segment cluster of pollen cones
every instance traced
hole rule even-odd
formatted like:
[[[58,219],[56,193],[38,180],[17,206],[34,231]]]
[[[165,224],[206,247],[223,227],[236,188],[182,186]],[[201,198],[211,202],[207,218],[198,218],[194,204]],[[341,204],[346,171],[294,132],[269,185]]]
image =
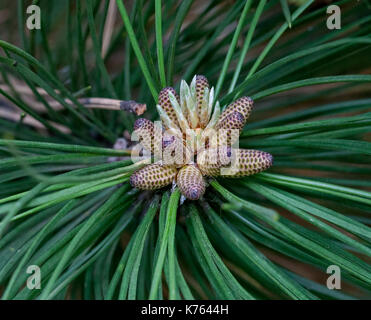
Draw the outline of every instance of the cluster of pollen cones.
[[[238,142],[239,136],[252,110],[253,102],[250,97],[242,97],[233,102],[221,113],[219,102],[214,103],[214,89],[209,87],[207,77],[200,75],[196,75],[189,86],[183,79],[181,83],[179,96],[172,87],[163,88],[159,94],[157,107],[161,120],[159,124],[144,118],[138,119],[134,125],[134,132],[137,136],[142,147],[154,156],[155,162],[138,170],[131,175],[130,182],[133,187],[144,190],[157,190],[175,182],[184,197],[191,200],[197,200],[204,194],[206,187],[205,177],[241,177],[258,173],[270,167],[274,161],[271,154],[257,150],[238,149],[234,147]]]

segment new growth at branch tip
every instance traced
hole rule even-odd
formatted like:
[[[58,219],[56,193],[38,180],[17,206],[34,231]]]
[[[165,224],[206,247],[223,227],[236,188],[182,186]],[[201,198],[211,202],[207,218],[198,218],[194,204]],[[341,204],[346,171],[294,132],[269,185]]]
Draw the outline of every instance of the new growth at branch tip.
[[[130,182],[133,187],[144,190],[156,190],[172,184],[176,184],[184,198],[191,200],[199,200],[206,191],[206,177],[216,177],[221,176],[231,178],[253,175],[269,168],[273,163],[273,156],[267,152],[256,150],[235,148],[244,126],[251,113],[253,106],[253,100],[249,97],[242,97],[233,102],[222,112],[218,101],[214,102],[214,88],[210,88],[207,78],[201,75],[196,75],[189,86],[183,79],[180,85],[180,95],[171,87],[163,88],[159,94],[157,109],[161,120],[159,135],[155,129],[155,124],[150,120],[143,118],[137,119],[134,125],[134,133],[138,136],[141,146],[155,158],[155,162],[147,165],[133,173],[130,178]]]

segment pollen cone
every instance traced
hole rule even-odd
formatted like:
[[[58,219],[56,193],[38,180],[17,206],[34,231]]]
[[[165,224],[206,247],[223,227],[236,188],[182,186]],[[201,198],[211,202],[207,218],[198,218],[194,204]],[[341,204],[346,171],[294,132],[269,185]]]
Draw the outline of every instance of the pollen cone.
[[[218,136],[218,146],[232,146],[239,138],[242,129],[245,123],[244,116],[239,111],[234,111],[217,124],[216,128]]]
[[[209,90],[209,85],[208,81],[206,77],[202,75],[197,75],[196,78],[196,95],[197,109],[198,117],[200,121],[202,126],[206,126],[208,119],[208,106],[205,102],[204,98],[205,90]]]
[[[217,126],[222,122],[223,122],[225,118],[229,116],[236,111],[243,115],[244,120],[244,124],[245,124],[252,110],[253,104],[253,100],[249,97],[241,97],[232,103],[224,110],[220,116]]]
[[[164,165],[175,165],[176,167],[180,167],[188,163],[192,160],[192,153],[190,149],[183,144],[183,139],[179,137],[174,135],[170,135],[165,133],[163,138],[162,147],[163,147],[162,152],[162,160]]]
[[[153,144],[154,128],[154,124],[149,120],[144,118],[140,118],[135,121],[134,126],[134,131],[138,137],[140,143],[144,148],[152,153],[153,153]]]
[[[224,177],[238,177],[247,176],[251,175],[256,174],[265,170],[272,166],[273,162],[273,156],[266,152],[258,150],[246,149],[241,149],[221,148],[219,151],[219,162],[222,168],[220,172],[220,175]],[[224,168],[232,168],[228,170],[222,170]]]
[[[211,177],[219,176],[220,172],[220,167],[221,167],[220,163],[218,159],[218,149],[216,148],[211,148],[201,151],[197,156],[197,164],[199,169],[203,175]]]
[[[206,186],[204,179],[199,169],[198,169],[193,165],[187,165],[180,169],[177,176],[177,184],[182,194],[188,199],[193,200],[197,200],[204,194]]]
[[[140,118],[135,121],[134,126],[134,131],[137,135],[142,146],[147,150],[151,152],[151,154],[158,154],[161,150],[162,143],[161,139],[162,139],[161,129],[157,133],[153,122],[144,118]]]
[[[261,172],[269,168],[273,163],[273,158],[271,154],[259,150],[239,149],[234,149],[227,147],[222,147],[218,149],[207,149],[200,153],[197,158],[197,163],[199,168],[204,175],[209,176],[237,177],[248,176]]]
[[[158,103],[168,116],[173,123],[177,125],[178,125],[178,121],[176,113],[170,101],[169,94],[170,91],[176,98],[179,104],[181,102],[180,101],[179,97],[174,88],[170,87],[166,87],[160,91],[158,98]]]
[[[172,182],[176,176],[177,170],[174,166],[162,166],[158,164],[150,164],[135,172],[131,175],[130,180],[131,185],[136,188],[144,190],[152,190],[159,189],[168,185],[172,183]]]

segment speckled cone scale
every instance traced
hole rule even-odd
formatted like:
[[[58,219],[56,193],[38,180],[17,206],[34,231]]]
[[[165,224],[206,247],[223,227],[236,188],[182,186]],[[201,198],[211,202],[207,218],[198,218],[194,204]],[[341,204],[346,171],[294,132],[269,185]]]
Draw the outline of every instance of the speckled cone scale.
[[[164,166],[157,164],[150,164],[135,172],[131,175],[130,180],[131,185],[136,188],[144,190],[154,190],[159,189],[168,185],[172,183],[176,176],[178,170],[172,166]]]
[[[197,163],[199,168],[203,175],[213,177],[219,176],[222,174],[221,169],[230,167],[232,163],[234,155],[238,157],[238,161],[235,165],[239,172],[232,174],[225,174],[221,176],[232,178],[252,175],[264,171],[273,165],[273,158],[271,154],[259,150],[245,149],[233,149],[234,154],[230,150],[230,148],[221,148],[220,150],[210,149],[204,151],[198,155]]]
[[[171,135],[164,135],[162,145],[163,149],[162,150],[162,157],[164,165],[173,165],[177,167],[177,168],[182,167],[186,163],[190,163],[192,160],[192,153],[190,149],[184,145],[183,140],[177,136]]]
[[[209,85],[208,81],[206,77],[202,75],[197,75],[196,78],[196,94],[197,110],[198,116],[200,120],[200,125],[204,127],[207,123],[208,119],[207,118],[207,105],[205,109],[204,97],[205,91],[209,89]]]
[[[153,122],[147,119],[143,118],[140,118],[135,121],[134,126],[134,131],[138,137],[139,139],[140,144],[147,150],[154,154],[159,148],[160,141],[155,141],[155,135],[154,133],[155,131]]]
[[[175,110],[174,109],[170,101],[169,95],[169,91],[170,92],[175,96],[179,103],[179,97],[175,90],[171,87],[166,87],[160,91],[158,98],[158,103],[165,112],[173,122],[177,125],[178,125],[178,121]]]
[[[218,159],[218,150],[216,149],[206,149],[198,154],[197,159],[197,163],[198,167],[203,175],[205,176],[214,177],[219,176],[220,172],[220,169],[221,165]]]
[[[177,177],[177,184],[182,194],[187,198],[191,200],[196,200],[200,198],[205,192],[206,186],[203,176],[199,169],[192,165],[186,165],[179,170]]]
[[[218,124],[222,122],[225,118],[229,116],[234,112],[238,112],[242,115],[244,119],[244,123],[246,122],[250,115],[253,107],[253,100],[249,97],[241,97],[232,103],[224,110],[220,116]]]
[[[238,112],[239,111],[235,111],[231,113],[222,121],[217,124],[216,128],[218,132],[218,146],[231,146],[238,140],[245,123],[245,119],[242,113]]]
[[[236,165],[238,172],[234,174],[230,175],[226,174],[222,175],[225,177],[235,178],[240,177],[247,176],[259,173],[267,169],[272,166],[273,162],[273,158],[271,154],[259,150],[245,149],[235,149],[238,159],[238,164]],[[220,159],[221,163],[223,167],[231,165],[231,159]]]

